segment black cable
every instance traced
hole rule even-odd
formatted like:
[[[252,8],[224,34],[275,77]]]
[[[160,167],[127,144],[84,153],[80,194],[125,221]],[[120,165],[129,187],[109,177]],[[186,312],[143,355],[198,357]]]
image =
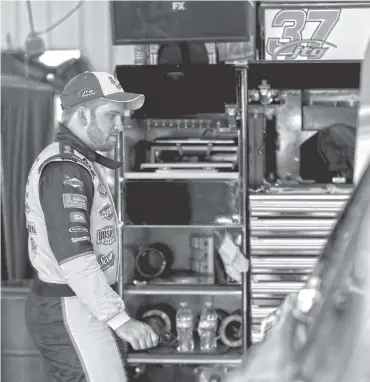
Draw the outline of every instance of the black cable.
[[[29,20],[31,31],[33,33],[35,33],[35,31],[33,17],[31,5],[31,2],[28,0],[27,3],[28,14]]]
[[[33,15],[31,5],[31,1],[27,0],[27,5],[29,20],[31,31],[34,34],[40,35],[49,33],[51,31],[68,19],[71,15],[75,12],[83,5],[84,1],[80,1],[75,7],[59,20],[44,30],[45,31],[37,32],[35,31],[34,24]]]
[[[70,11],[58,21],[53,24],[47,28],[43,31],[42,32],[38,32],[39,35],[48,33],[52,30],[54,29],[66,20],[83,5],[84,1],[80,1],[75,8],[74,8]]]

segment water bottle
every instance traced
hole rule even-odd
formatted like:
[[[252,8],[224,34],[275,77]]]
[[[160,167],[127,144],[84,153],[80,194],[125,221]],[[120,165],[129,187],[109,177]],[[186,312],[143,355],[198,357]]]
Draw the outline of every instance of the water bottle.
[[[192,352],[194,349],[194,340],[193,336],[194,318],[193,314],[191,309],[187,307],[187,302],[181,302],[178,310],[176,314],[176,322],[177,338],[178,342],[177,351],[182,352]]]
[[[200,339],[200,350],[204,352],[215,350],[217,346],[217,332],[218,316],[216,310],[212,306],[212,302],[209,301],[205,303],[205,306],[201,312],[200,318],[198,326],[198,332]]]

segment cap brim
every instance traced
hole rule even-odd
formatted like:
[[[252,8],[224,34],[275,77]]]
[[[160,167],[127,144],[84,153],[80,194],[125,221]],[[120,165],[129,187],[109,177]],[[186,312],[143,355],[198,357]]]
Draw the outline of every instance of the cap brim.
[[[130,93],[124,92],[120,92],[112,94],[108,96],[100,97],[108,101],[124,103],[124,105],[125,109],[130,110],[135,110],[140,109],[143,105],[145,100],[145,96],[141,94]]]

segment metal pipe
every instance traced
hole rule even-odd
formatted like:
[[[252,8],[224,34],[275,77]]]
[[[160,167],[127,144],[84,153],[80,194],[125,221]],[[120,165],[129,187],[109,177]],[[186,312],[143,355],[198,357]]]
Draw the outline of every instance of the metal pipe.
[[[123,299],[124,295],[124,275],[123,271],[124,253],[123,249],[124,245],[124,205],[123,201],[124,174],[125,171],[123,162],[121,167],[115,172],[115,180],[114,184],[115,194],[115,201],[118,220],[118,249],[119,259],[117,281],[118,285],[117,292]],[[126,122],[124,122],[123,131],[120,133],[116,143],[114,156],[117,161],[124,162],[124,140],[125,128]],[[127,354],[128,346],[126,342],[123,345],[125,354]],[[125,117],[122,121],[126,121],[126,115]]]
[[[243,252],[250,260],[250,246],[249,207],[249,170],[248,166],[249,162],[249,157],[248,126],[248,90],[247,65],[241,68],[240,78],[241,80],[240,88],[241,94],[240,100],[241,120],[241,127],[239,133],[240,166],[239,164],[242,197],[240,198],[241,202],[241,219],[244,224],[242,246]],[[251,294],[250,281],[250,269],[249,272],[242,274],[242,321],[243,329],[242,344],[243,354],[247,354],[248,346],[252,343],[251,332],[251,324],[252,318],[250,308],[250,298]]]
[[[119,240],[119,260],[120,258],[118,269],[118,294],[123,298],[123,286],[124,282],[123,277],[123,218],[123,185],[124,169],[122,165],[115,173],[115,180],[114,184],[115,194],[115,201],[117,214],[118,218]],[[124,138],[124,132],[121,132],[117,140],[115,150],[115,160],[123,162]]]
[[[36,350],[7,350],[2,348],[1,352],[1,356],[4,357],[18,357],[16,358],[23,357],[33,357],[38,358],[40,357],[40,353]]]

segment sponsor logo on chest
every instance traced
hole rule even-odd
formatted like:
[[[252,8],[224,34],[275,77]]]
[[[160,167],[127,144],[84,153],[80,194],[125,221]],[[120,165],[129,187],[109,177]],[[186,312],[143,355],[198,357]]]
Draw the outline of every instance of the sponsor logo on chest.
[[[86,219],[84,213],[80,212],[70,212],[69,217],[70,215],[70,221],[73,223],[86,223]]]
[[[102,198],[107,198],[108,196],[108,192],[106,187],[101,183],[99,183],[97,189],[97,190],[99,194]]]
[[[115,262],[115,254],[113,250],[106,255],[100,254],[97,259],[99,264],[100,264],[102,270],[104,271],[113,266],[114,266]]]
[[[109,245],[115,242],[116,240],[116,231],[114,226],[107,226],[97,231],[97,244]]]
[[[76,232],[88,232],[88,229],[86,227],[80,226],[72,226],[74,227],[69,228],[69,232],[73,233]]]
[[[67,193],[62,195],[63,197],[63,202],[64,208],[77,208],[87,210],[87,197],[83,195]]]
[[[71,238],[71,242],[74,243],[76,243],[84,241],[90,241],[90,237],[88,236],[84,236],[80,237],[75,238],[77,237],[75,237]]]
[[[113,218],[114,212],[113,208],[110,204],[106,204],[99,212],[99,215],[104,219],[111,220]]]

